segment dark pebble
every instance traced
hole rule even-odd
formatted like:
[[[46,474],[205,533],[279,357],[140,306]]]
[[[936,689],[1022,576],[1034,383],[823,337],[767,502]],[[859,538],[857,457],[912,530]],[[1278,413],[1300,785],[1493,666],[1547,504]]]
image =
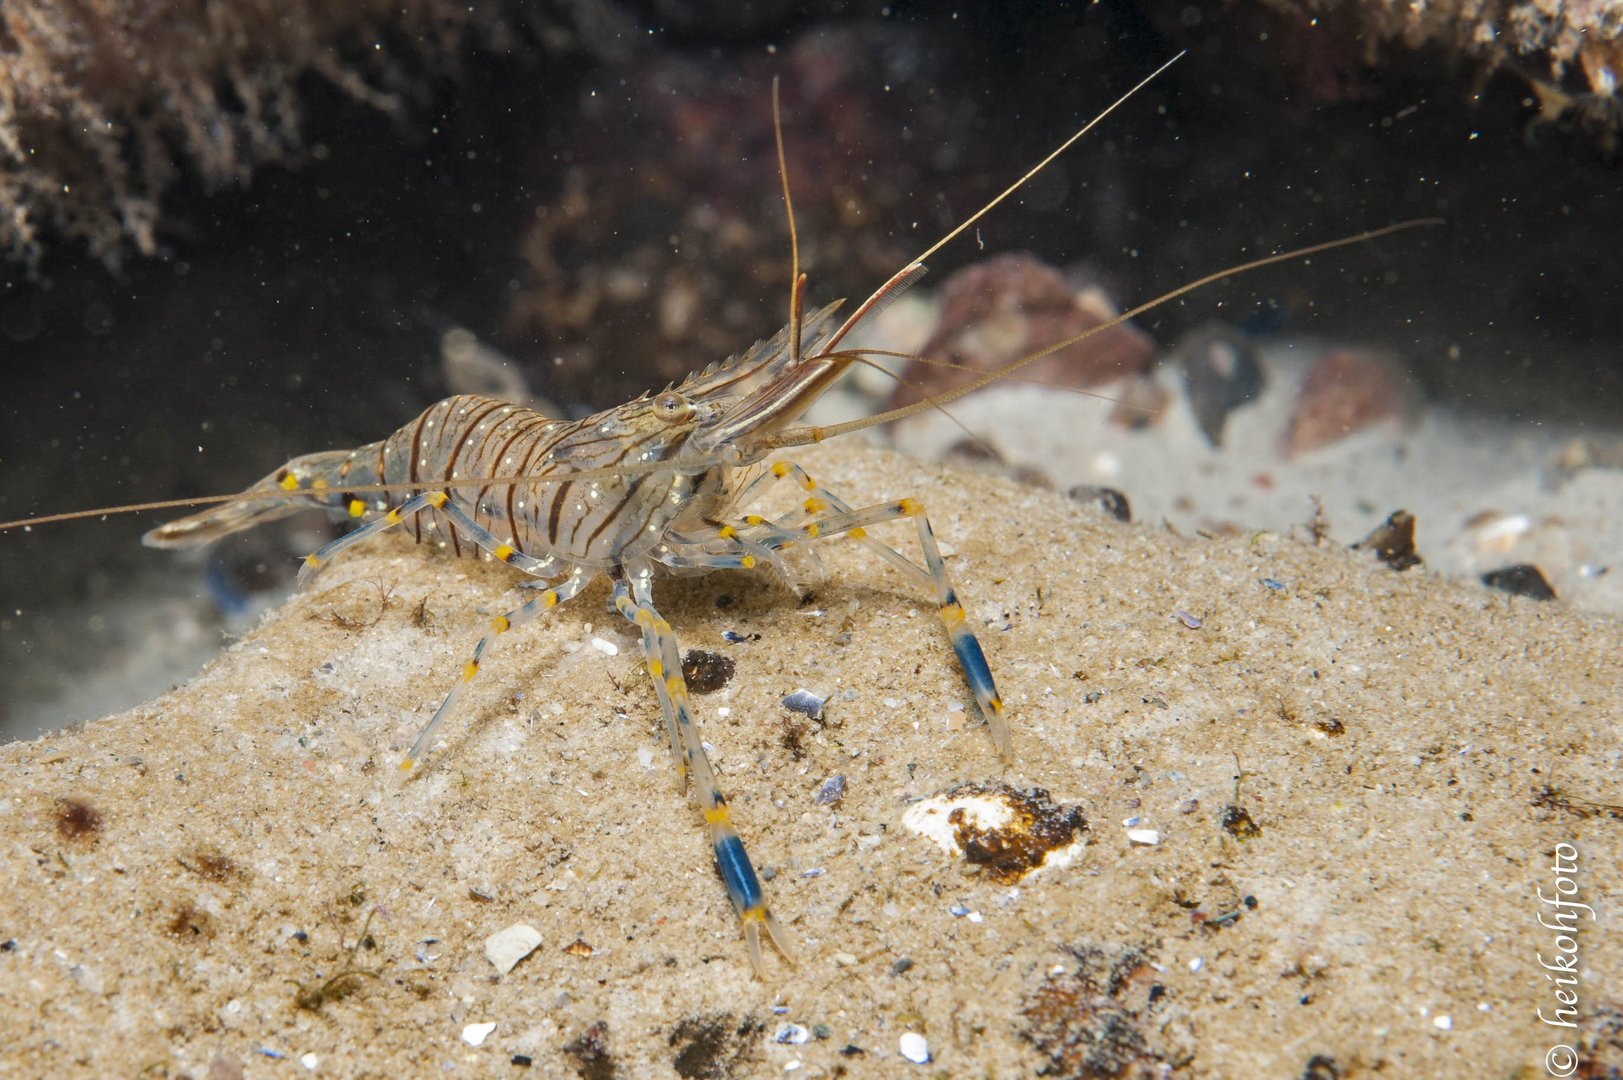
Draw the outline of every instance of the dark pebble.
[[[1538,567],[1531,564],[1517,564],[1483,573],[1481,580],[1488,587],[1512,594],[1546,601],[1556,599],[1556,594]]]

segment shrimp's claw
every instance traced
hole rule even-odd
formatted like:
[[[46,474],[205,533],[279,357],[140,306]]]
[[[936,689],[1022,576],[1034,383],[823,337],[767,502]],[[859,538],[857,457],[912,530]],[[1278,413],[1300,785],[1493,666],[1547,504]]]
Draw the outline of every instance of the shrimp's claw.
[[[176,548],[198,546],[291,514],[302,508],[297,502],[291,499],[254,498],[225,503],[164,524],[149,531],[142,536],[142,544],[154,548]]]
[[[790,965],[796,964],[796,955],[788,940],[786,932],[767,907],[763,904],[742,913],[741,920],[751,964],[757,976],[764,980],[768,977],[765,968],[764,952],[761,942],[761,929],[763,925],[773,945]]]
[[[159,526],[143,535],[142,544],[156,548],[175,548],[201,546],[231,534],[291,515],[312,505],[329,506],[339,498],[336,486],[346,462],[354,456],[353,451],[339,450],[305,455],[294,459],[242,492],[240,497]]]

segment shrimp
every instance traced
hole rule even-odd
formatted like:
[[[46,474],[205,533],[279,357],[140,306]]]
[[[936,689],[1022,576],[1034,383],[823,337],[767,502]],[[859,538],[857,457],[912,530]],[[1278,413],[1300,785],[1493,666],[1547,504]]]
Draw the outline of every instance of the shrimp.
[[[775,452],[885,422],[966,394],[1080,338],[1055,344],[937,397],[872,417],[825,427],[794,427],[803,413],[857,363],[886,352],[840,348],[852,331],[923,275],[925,260],[968,229],[1170,65],[1169,61],[1079,130],[1007,189],[899,271],[838,324],[839,302],[807,314],[779,124],[778,153],[791,240],[789,323],[777,335],[663,390],[576,421],[560,420],[497,398],[463,394],[442,400],[386,438],[362,447],[297,456],[240,494],[0,523],[0,529],[124,510],[213,503],[208,509],[157,527],[143,537],[147,545],[165,548],[197,546],[315,505],[360,526],[305,558],[300,585],[347,549],[389,529],[409,528],[416,542],[431,539],[459,557],[489,556],[536,580],[537,595],[493,619],[401,764],[413,771],[498,639],[577,596],[600,576],[610,582],[609,607],[640,632],[643,659],[659,702],[680,791],[691,786],[755,973],[765,979],[767,941],[791,963],[795,953],[743,844],[692,714],[676,634],[654,603],[655,582],[660,576],[770,568],[792,581],[783,553],[796,546],[842,536],[864,544],[908,580],[932,593],[945,634],[998,752],[1006,761],[1014,755],[1008,717],[986,657],[945,566],[926,508],[910,497],[854,508],[794,462],[765,463]],[[1093,334],[1224,276],[1364,240],[1415,224],[1411,222],[1251,262],[1204,277],[1120,315]],[[747,510],[765,484],[786,479],[802,490],[799,507],[771,519]],[[915,559],[869,534],[869,529],[903,519],[913,522],[919,553]]]

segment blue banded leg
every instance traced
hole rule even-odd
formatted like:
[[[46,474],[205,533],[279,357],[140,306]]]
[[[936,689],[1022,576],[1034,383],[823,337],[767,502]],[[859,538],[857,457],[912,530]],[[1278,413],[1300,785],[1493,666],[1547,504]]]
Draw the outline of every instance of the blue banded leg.
[[[464,664],[461,676],[418,736],[400,767],[402,771],[410,771],[420,759],[434,732],[451,711],[464,688],[478,673],[486,649],[500,636],[577,595],[591,580],[596,572],[577,568],[561,583],[546,590],[525,603],[492,620],[490,631],[478,640],[471,656]]]
[[[969,627],[967,617],[948,576],[934,534],[920,502],[909,498],[855,510],[819,484],[799,465],[782,461],[771,467],[775,476],[792,476],[809,495],[802,509],[815,517],[798,529],[796,540],[810,540],[843,533],[864,543],[906,576],[935,589],[940,616],[964,676],[975,697],[997,749],[1005,757],[1012,757],[1012,742],[1002,702],[981,645]],[[866,526],[904,517],[915,519],[925,563],[923,569],[892,548],[867,535]],[[775,534],[759,541],[771,548],[795,540],[783,541]]]
[[[688,692],[682,676],[678,646],[672,627],[653,608],[648,574],[638,574],[629,586],[624,579],[615,580],[611,601],[618,612],[641,630],[645,661],[654,682],[679,769],[691,775],[707,827],[716,864],[742,926],[752,967],[760,978],[766,977],[761,935],[763,928],[777,950],[791,963],[795,959],[785,932],[769,910],[759,879],[731,820],[730,812],[688,707]]]

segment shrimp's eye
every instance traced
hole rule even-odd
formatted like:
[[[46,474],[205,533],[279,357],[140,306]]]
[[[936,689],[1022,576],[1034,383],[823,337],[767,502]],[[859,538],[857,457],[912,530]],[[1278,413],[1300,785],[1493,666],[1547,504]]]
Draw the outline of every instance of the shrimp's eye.
[[[654,409],[661,419],[671,423],[677,423],[687,420],[692,413],[694,407],[684,396],[674,391],[666,391],[654,399]]]

